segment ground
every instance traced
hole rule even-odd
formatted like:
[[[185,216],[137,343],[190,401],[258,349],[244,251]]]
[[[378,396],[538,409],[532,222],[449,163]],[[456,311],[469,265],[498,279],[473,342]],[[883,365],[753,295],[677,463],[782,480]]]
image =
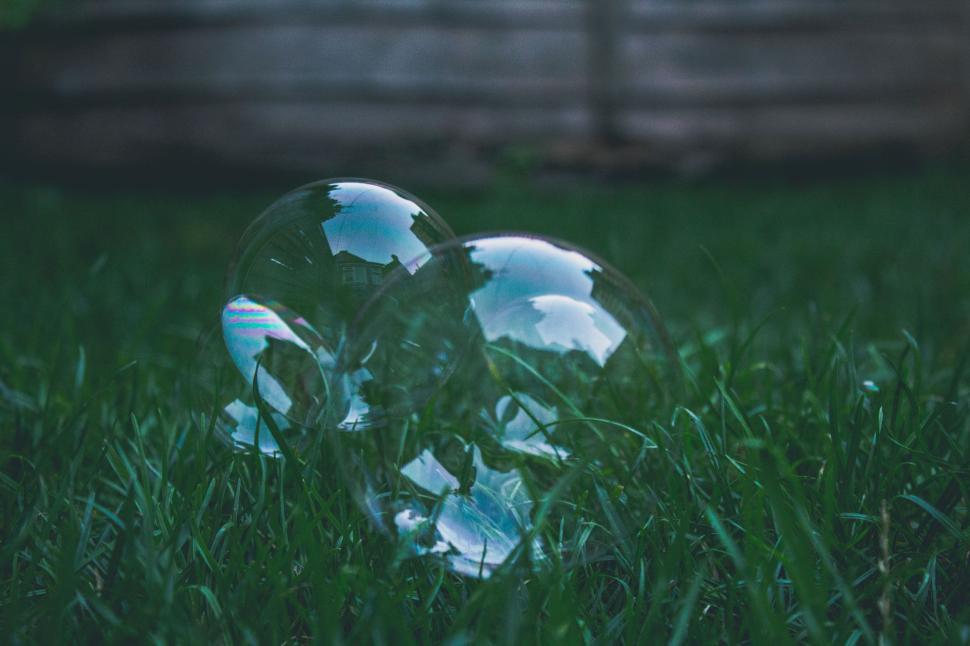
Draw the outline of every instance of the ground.
[[[644,421],[663,431],[654,480],[642,484],[657,501],[656,512],[606,559],[586,567],[472,581],[449,574],[432,562],[398,559],[344,492],[329,454],[309,463],[231,453],[191,421],[191,369],[200,332],[216,318],[225,265],[242,230],[275,193],[111,192],[0,184],[4,218],[0,250],[0,631],[15,643],[142,640],[179,643],[325,641],[655,642],[659,641],[970,642],[970,370],[970,195],[966,165],[844,179],[746,179],[611,185],[500,181],[487,192],[417,191],[461,233],[515,227],[579,242],[625,271],[662,312],[691,379],[668,418]]]

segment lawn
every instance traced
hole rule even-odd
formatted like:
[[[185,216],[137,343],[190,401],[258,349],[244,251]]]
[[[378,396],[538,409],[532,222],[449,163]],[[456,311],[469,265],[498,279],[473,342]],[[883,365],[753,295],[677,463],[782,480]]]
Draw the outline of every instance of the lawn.
[[[499,574],[486,581],[464,580],[429,560],[399,559],[392,545],[376,534],[340,484],[332,454],[303,463],[232,452],[193,422],[191,369],[199,334],[216,319],[226,263],[243,228],[277,193],[98,192],[0,183],[4,225],[0,242],[0,602],[0,632],[15,644],[69,641],[250,642],[581,642],[950,642],[970,642],[970,192],[966,165],[895,174],[802,182],[747,179],[612,185],[499,182],[487,192],[418,191],[459,233],[515,228],[578,242],[626,272],[662,312],[691,378],[667,417],[642,421],[662,431],[653,479],[642,486],[656,502],[654,512],[603,560],[564,571],[553,566],[530,575]]]

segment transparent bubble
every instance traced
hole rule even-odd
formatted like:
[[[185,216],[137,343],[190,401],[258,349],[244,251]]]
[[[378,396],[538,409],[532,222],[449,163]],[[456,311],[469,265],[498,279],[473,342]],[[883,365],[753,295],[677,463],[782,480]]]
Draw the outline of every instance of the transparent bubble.
[[[432,248],[419,259],[416,273],[393,276],[361,312],[338,363],[341,372],[369,375],[358,383],[356,414],[368,431],[332,434],[350,485],[378,526],[399,541],[410,554],[434,555],[459,574],[487,576],[505,563],[576,563],[605,557],[635,533],[654,503],[649,493],[650,464],[676,375],[676,365],[661,321],[650,303],[618,272],[569,245],[532,236],[504,235],[459,240]]]
[[[245,231],[230,269],[220,324],[223,348],[210,339],[200,355],[203,392],[236,446],[258,443],[270,454],[278,449],[257,422],[255,394],[290,435],[301,436],[324,422],[356,428],[356,380],[368,378],[366,370],[334,379],[334,359],[351,321],[362,304],[378,289],[386,277],[397,270],[408,276],[418,270],[421,256],[430,246],[454,238],[450,229],[432,209],[400,189],[367,180],[350,179],[318,181],[290,192],[268,207]],[[230,395],[216,393],[216,383]],[[234,368],[237,380],[230,380]]]

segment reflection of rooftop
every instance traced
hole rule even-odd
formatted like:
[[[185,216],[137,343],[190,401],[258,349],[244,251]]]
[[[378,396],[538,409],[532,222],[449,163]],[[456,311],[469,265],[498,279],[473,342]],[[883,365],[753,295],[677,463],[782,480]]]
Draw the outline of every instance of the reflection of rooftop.
[[[600,304],[604,310],[610,313],[619,325],[628,330],[632,328],[635,317],[628,304],[628,300],[621,291],[616,283],[609,279],[601,269],[593,268],[586,272],[592,280],[593,286],[590,294],[591,298]]]
[[[341,251],[333,257],[336,267],[335,278],[339,285],[352,288],[365,288],[380,285],[385,275],[401,265],[396,256],[392,256],[391,262],[384,264],[368,261],[346,251]]]
[[[410,230],[426,247],[430,247],[439,242],[441,236],[441,232],[432,221],[429,215],[423,212],[411,213],[413,221]],[[406,261],[411,260],[407,257]]]
[[[337,256],[344,250],[366,261],[384,264],[392,261],[392,256],[397,255],[400,261],[408,261],[418,256],[429,246],[440,240],[443,236],[434,220],[410,200],[404,198],[385,188],[350,182],[341,185],[335,198],[340,204],[340,208],[334,210],[334,215],[321,222],[324,239],[332,255]]]

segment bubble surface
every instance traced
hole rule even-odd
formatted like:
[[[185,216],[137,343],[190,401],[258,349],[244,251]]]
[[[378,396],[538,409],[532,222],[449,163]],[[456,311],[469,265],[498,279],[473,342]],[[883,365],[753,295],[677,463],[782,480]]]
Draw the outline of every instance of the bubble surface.
[[[415,555],[432,555],[460,574],[488,576],[504,563],[578,562],[601,555],[630,537],[653,503],[636,484],[649,477],[650,451],[656,447],[654,423],[662,418],[675,375],[675,365],[663,326],[652,305],[620,273],[570,245],[533,236],[506,235],[463,239],[432,248],[418,260],[414,274],[395,274],[361,313],[339,362],[341,371],[369,374],[357,394],[357,417],[369,429],[364,432],[332,434],[349,484],[377,525]]]
[[[207,400],[234,447],[258,443],[263,452],[278,453],[272,434],[264,432],[253,397],[254,391],[271,412],[269,417],[293,437],[301,436],[326,421],[342,427],[363,428],[357,419],[357,381],[370,378],[367,370],[334,376],[334,359],[359,308],[396,269],[409,276],[417,271],[427,248],[455,237],[443,220],[421,201],[397,188],[369,180],[350,179],[317,181],[288,193],[271,205],[248,227],[239,244],[228,275],[219,325],[224,342],[222,349],[210,339],[200,357]],[[216,394],[216,379],[226,394]]]

